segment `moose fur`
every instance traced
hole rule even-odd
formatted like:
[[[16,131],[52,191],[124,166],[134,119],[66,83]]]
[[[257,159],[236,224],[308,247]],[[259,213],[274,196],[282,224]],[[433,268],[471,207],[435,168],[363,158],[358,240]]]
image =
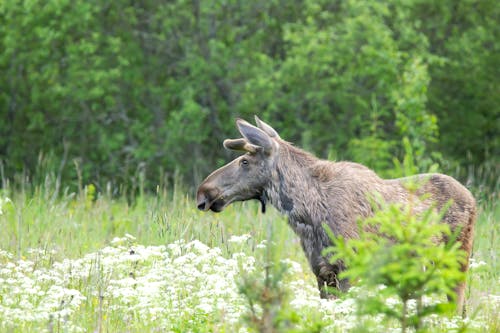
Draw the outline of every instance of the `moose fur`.
[[[349,162],[333,162],[319,159],[281,139],[273,128],[256,117],[258,128],[241,119],[236,120],[237,126],[243,138],[224,141],[224,146],[229,149],[245,152],[245,154],[210,174],[201,184],[197,192],[198,208],[205,211],[210,210],[219,212],[232,202],[254,199],[261,201],[264,210],[267,200],[282,213],[288,215],[289,225],[300,238],[301,244],[313,272],[316,276],[321,297],[328,297],[325,287],[333,287],[345,292],[349,287],[349,282],[337,277],[344,268],[341,262],[331,263],[321,252],[332,244],[323,226],[325,222],[335,235],[340,235],[347,239],[358,237],[357,219],[367,217],[374,213],[369,197],[374,194],[381,196],[386,202],[406,204],[410,198],[410,194],[404,185],[407,180],[425,179],[417,194],[428,193],[428,198],[417,205],[415,212],[423,211],[434,204],[438,210],[451,200],[452,204],[443,217],[443,222],[449,224],[452,231],[459,230],[457,239],[469,258],[472,248],[473,232],[476,215],[476,207],[474,198],[468,190],[453,178],[442,174],[429,174],[397,179],[386,180],[379,177],[375,172],[360,164]],[[458,308],[461,309],[464,301],[464,283],[456,287]],[[468,259],[462,266],[462,270],[466,271],[468,267]]]

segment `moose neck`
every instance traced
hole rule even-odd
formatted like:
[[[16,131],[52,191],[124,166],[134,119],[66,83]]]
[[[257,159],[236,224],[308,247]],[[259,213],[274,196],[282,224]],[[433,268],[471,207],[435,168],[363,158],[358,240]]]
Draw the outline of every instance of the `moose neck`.
[[[312,165],[319,161],[316,157],[285,142],[281,142],[279,151],[272,174],[272,179],[266,191],[270,203],[282,213],[288,215],[298,215],[307,213],[307,206],[311,200],[319,199],[317,191],[318,186],[311,186],[316,180],[312,176],[310,171]]]

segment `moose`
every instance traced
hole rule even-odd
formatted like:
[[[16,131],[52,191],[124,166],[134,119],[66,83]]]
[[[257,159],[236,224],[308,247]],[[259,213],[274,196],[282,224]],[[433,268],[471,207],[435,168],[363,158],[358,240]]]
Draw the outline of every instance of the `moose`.
[[[340,291],[347,291],[350,285],[348,280],[337,277],[345,268],[342,262],[331,263],[323,254],[323,250],[333,244],[322,224],[327,224],[335,236],[341,236],[346,239],[359,237],[357,219],[369,217],[374,213],[373,202],[368,198],[373,194],[380,196],[385,202],[405,204],[410,200],[410,194],[405,182],[411,180],[426,179],[417,194],[427,194],[430,199],[422,201],[416,212],[435,207],[439,210],[451,201],[451,205],[442,218],[442,222],[449,224],[452,231],[457,232],[456,240],[467,255],[466,261],[462,263],[461,269],[465,272],[468,268],[468,259],[471,253],[476,213],[475,199],[467,189],[452,177],[438,173],[417,175],[404,178],[386,180],[381,178],[372,170],[360,164],[349,162],[334,162],[320,159],[280,138],[276,130],[255,116],[257,127],[241,119],[236,119],[236,125],[243,138],[224,140],[223,145],[226,149],[238,151],[245,153],[226,165],[212,172],[200,185],[197,191],[197,208],[203,211],[221,212],[224,208],[234,202],[255,199],[260,201],[264,212],[268,201],[281,213],[287,215],[289,224],[298,236],[311,268],[316,277],[321,298],[329,298],[328,288],[335,288]],[[455,289],[458,312],[463,310],[465,283],[461,283]]]

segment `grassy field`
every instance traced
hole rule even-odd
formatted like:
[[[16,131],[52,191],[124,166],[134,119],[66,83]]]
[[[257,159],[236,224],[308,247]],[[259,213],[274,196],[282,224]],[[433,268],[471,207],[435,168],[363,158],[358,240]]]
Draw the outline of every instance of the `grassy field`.
[[[349,297],[333,301],[320,300],[311,274],[297,238],[282,217],[273,209],[262,215],[257,203],[234,204],[221,214],[203,213],[197,210],[191,194],[180,190],[158,190],[156,195],[138,196],[134,203],[102,193],[97,194],[91,185],[78,193],[53,196],[54,186],[47,185],[24,191],[5,189],[0,196],[0,331],[5,332],[221,332],[252,332],[247,315],[250,307],[247,299],[237,290],[244,276],[262,276],[269,262],[288,267],[278,285],[289,295],[281,301],[295,316],[288,327],[299,331],[346,332],[356,325],[353,300]],[[450,318],[436,318],[430,326],[432,331],[457,331],[465,325],[465,331],[498,332],[500,327],[500,207],[496,193],[481,203],[476,232],[472,266],[468,279],[468,319]],[[375,331],[397,331],[395,325],[373,317]]]

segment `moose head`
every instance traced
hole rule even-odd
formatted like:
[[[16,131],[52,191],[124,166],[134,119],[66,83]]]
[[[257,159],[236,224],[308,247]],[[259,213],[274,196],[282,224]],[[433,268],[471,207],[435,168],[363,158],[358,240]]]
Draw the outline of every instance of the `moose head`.
[[[262,121],[256,116],[257,127],[241,119],[236,120],[236,124],[243,138],[235,139],[227,139],[222,143],[226,149],[240,151],[246,153],[211,173],[200,185],[197,192],[197,201],[198,209],[205,211],[221,212],[225,207],[234,202],[256,199],[262,203],[262,209],[264,213],[267,199],[265,189],[272,177],[272,167],[279,148],[279,135],[272,127]]]

